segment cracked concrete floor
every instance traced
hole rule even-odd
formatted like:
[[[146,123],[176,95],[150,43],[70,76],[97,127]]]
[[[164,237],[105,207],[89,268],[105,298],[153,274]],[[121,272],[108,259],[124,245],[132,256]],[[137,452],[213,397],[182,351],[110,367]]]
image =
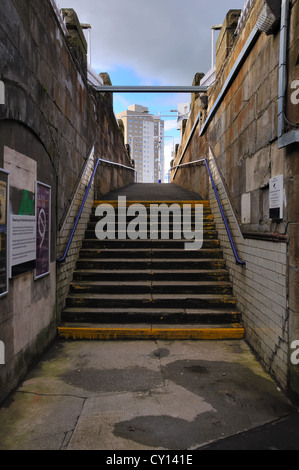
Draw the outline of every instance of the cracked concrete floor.
[[[226,437],[269,423],[292,413],[294,409],[256,360],[244,341],[147,341],[87,342],[57,342],[0,409],[0,450],[151,450],[155,449],[180,450],[192,450]]]

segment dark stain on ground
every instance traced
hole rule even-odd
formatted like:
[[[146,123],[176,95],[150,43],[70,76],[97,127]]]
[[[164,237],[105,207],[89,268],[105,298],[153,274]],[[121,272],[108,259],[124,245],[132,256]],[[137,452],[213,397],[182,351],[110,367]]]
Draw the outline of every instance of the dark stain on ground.
[[[168,357],[170,353],[171,352],[167,349],[165,348],[160,348],[150,353],[150,355],[148,356],[155,358],[161,358]]]
[[[93,392],[126,392],[147,391],[162,385],[163,381],[163,378],[160,371],[155,371],[145,368],[136,366],[134,367],[123,369],[99,369],[101,370],[90,368],[70,371],[66,373],[61,377],[66,383],[71,384],[88,391]]]
[[[210,371],[206,368],[199,365],[196,365],[192,366],[184,367],[183,372],[188,372],[200,375],[203,374],[208,374],[209,372]]]
[[[267,423],[252,430],[234,435],[226,439],[222,439],[216,442],[201,447],[200,450],[283,450],[299,450],[299,439],[297,438],[299,426],[299,415],[297,413],[271,423]]]
[[[151,447],[161,448],[175,450],[183,450],[197,443],[198,436],[196,432],[194,435],[194,428],[196,428],[200,425],[198,417],[192,424],[182,419],[162,415],[160,416],[137,417],[128,422],[123,422],[116,424],[114,431],[115,435],[122,438],[132,440],[141,444]]]
[[[201,413],[196,416],[196,410],[194,410],[195,418],[192,422],[163,414],[163,409],[160,416],[140,416],[127,421],[116,423],[114,430],[114,435],[151,447],[178,450],[190,449],[197,444],[203,443],[227,436],[246,429],[250,429],[261,416],[271,417],[290,413],[294,411],[289,403],[270,381],[263,377],[255,374],[248,368],[236,363],[213,361],[179,360],[166,365],[162,369],[164,379],[171,381],[178,385],[199,396],[212,407],[211,411]],[[234,420],[230,419],[234,413]],[[180,414],[179,408],[176,413]]]

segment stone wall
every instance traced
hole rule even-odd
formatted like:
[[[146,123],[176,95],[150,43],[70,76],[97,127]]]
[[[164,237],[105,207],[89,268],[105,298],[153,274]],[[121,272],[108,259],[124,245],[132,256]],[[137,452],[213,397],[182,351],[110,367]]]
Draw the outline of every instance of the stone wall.
[[[5,84],[5,105],[0,105],[0,167],[10,172],[11,189],[10,202],[11,207],[16,207],[19,194],[29,186],[34,199],[33,184],[36,180],[51,186],[51,256],[50,273],[46,276],[36,280],[32,269],[18,275],[9,280],[9,293],[0,299],[0,339],[5,345],[5,365],[0,365],[0,401],[15,387],[31,365],[55,337],[57,324],[66,286],[66,279],[70,278],[73,263],[80,246],[91,205],[89,201],[69,253],[73,261],[57,267],[56,261],[64,251],[71,228],[82,200],[93,163],[89,158],[93,148],[95,156],[130,166],[131,162],[127,152],[113,112],[111,97],[98,93],[87,83],[86,60],[82,51],[83,37],[76,14],[69,10],[67,25],[69,36],[59,20],[50,0],[2,0],[1,5],[0,36],[0,80]],[[116,176],[112,166],[101,166],[98,171],[97,178],[90,194],[92,199],[95,189],[98,194],[104,194],[111,189],[134,182],[134,171],[125,170]]]
[[[209,163],[229,224],[238,252],[239,259],[246,262],[246,267],[237,265],[215,196],[213,189],[209,185],[209,197],[214,215],[220,242],[234,288],[234,293],[238,300],[238,304],[243,316],[247,339],[267,369],[285,389],[288,381],[289,333],[287,295],[287,244],[284,239],[271,237],[259,240],[255,235],[251,238],[245,238],[229,202],[228,194],[224,183],[212,154],[210,153]]]
[[[281,147],[278,143],[278,118],[280,34],[279,20],[275,23],[273,29],[267,33],[255,30],[255,26],[260,17],[264,2],[252,1],[246,17],[238,31],[238,35],[231,37],[230,21],[235,22],[235,11],[228,13],[216,47],[220,60],[216,58],[216,81],[208,90],[208,108],[204,107],[199,96],[195,97],[191,116],[186,126],[181,145],[176,155],[174,164],[191,162],[201,158],[208,159],[224,207],[240,258],[246,262],[246,267],[237,266],[205,167],[199,164],[179,169],[174,177],[174,182],[198,193],[204,198],[210,198],[223,248],[224,254],[244,321],[247,340],[267,370],[271,372],[281,387],[297,397],[299,393],[298,366],[290,363],[292,340],[299,339],[298,318],[298,300],[296,295],[298,280],[298,253],[295,247],[298,222],[297,186],[298,170],[298,144]],[[283,216],[279,219],[269,218],[269,195],[270,179],[283,174]],[[295,0],[291,2],[290,14],[289,50],[292,54],[298,37],[295,33],[298,26],[299,2]],[[200,118],[190,143],[185,150],[186,143],[199,112]],[[249,39],[251,44],[248,49],[246,44]]]

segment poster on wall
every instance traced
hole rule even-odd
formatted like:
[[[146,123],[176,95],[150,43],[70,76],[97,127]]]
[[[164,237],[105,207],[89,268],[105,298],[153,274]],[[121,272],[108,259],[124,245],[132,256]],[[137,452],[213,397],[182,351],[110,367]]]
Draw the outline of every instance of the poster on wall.
[[[8,220],[9,182],[9,173],[2,169],[0,169],[0,297],[2,297],[8,293]]]
[[[9,197],[9,251],[9,275],[11,279],[35,269],[36,245],[35,195],[35,186],[37,170],[37,163],[27,156],[7,147],[4,147],[4,160],[5,168],[9,170],[10,174]]]
[[[35,268],[36,248],[36,220],[35,216],[15,215],[11,213],[10,218],[10,277],[12,278],[18,275],[22,274]]]
[[[51,187],[40,182],[36,182],[36,254],[36,260],[35,279],[38,279],[49,274],[50,272],[50,250],[51,228]]]

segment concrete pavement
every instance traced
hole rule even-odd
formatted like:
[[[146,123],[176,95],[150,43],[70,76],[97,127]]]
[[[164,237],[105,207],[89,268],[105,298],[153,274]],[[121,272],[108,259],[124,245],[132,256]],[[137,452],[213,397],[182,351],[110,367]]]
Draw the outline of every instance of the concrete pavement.
[[[69,342],[60,340],[56,342],[13,394],[0,408],[0,450],[92,450],[137,451],[214,449],[247,447],[252,450],[262,448],[299,448],[298,431],[298,412],[283,395],[252,354],[245,341],[162,341],[158,340],[138,341],[93,341]]]

